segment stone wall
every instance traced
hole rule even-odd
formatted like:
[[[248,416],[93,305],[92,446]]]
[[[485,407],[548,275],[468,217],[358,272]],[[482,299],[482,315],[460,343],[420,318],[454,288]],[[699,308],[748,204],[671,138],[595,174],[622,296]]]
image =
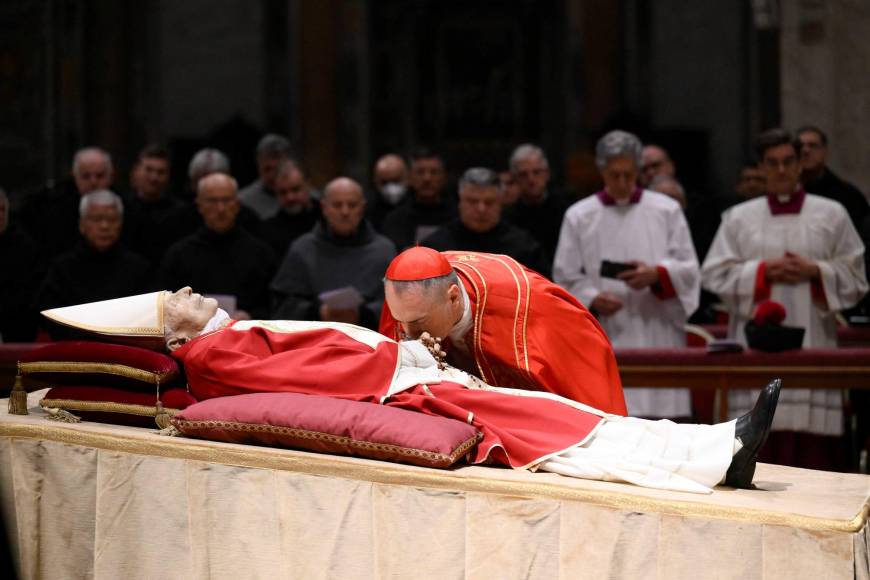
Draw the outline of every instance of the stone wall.
[[[870,3],[866,0],[781,0],[781,72],[783,125],[793,130],[804,123],[820,126],[829,136],[829,166],[842,177],[853,183],[870,196],[870,63]]]

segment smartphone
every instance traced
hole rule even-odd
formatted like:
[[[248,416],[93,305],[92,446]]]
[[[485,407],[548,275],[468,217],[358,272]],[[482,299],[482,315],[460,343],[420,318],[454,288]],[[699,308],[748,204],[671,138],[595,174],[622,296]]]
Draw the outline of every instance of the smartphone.
[[[617,278],[619,274],[637,268],[634,265],[622,262],[615,262],[607,260],[602,260],[600,268],[600,276],[606,278]]]

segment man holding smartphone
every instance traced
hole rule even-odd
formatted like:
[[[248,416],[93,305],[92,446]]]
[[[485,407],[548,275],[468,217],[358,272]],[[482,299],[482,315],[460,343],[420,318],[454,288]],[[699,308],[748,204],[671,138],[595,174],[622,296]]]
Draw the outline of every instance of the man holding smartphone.
[[[622,131],[612,131],[603,137],[596,146],[596,161],[606,186],[603,190],[576,203],[566,212],[554,261],[553,279],[594,312],[615,347],[685,347],[685,322],[698,305],[700,286],[699,265],[686,221],[679,203],[665,195],[638,187],[637,183],[641,165],[642,144],[636,136]],[[651,418],[687,418],[691,416],[690,395],[687,389],[629,389],[625,390],[628,414]]]

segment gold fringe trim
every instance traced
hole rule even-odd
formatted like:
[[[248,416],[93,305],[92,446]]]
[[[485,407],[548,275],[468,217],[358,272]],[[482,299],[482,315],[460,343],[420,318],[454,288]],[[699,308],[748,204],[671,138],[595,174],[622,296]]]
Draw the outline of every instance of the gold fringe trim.
[[[161,383],[177,376],[177,372],[171,371],[164,373],[151,372],[125,365],[110,363],[102,363],[67,361],[39,361],[37,362],[18,362],[19,372],[24,375],[36,373],[76,373],[93,372],[114,375],[150,383]]]
[[[47,418],[50,420],[68,423],[80,423],[82,418],[63,409],[51,407],[43,407],[47,414]]]
[[[359,480],[381,484],[424,487],[454,491],[585,502],[624,511],[649,512],[678,516],[746,522],[751,524],[786,526],[821,532],[857,533],[866,525],[869,508],[866,502],[851,520],[817,517],[742,507],[725,507],[694,501],[680,501],[619,492],[601,488],[550,482],[518,482],[499,475],[499,470],[475,466],[449,471],[298,451],[184,439],[155,437],[149,433],[119,433],[51,425],[44,423],[0,422],[0,436],[6,437],[39,439],[112,451],[261,469],[270,469],[330,477]]]
[[[89,401],[58,399],[50,399],[44,398],[39,403],[42,408],[59,408],[83,412],[81,411],[121,413],[149,417],[156,417],[158,411],[156,406],[150,406],[109,402]],[[181,410],[164,408],[162,411],[172,417]]]
[[[478,432],[472,437],[464,441],[449,454],[442,453],[390,444],[358,440],[349,437],[298,428],[286,427],[253,423],[255,424],[224,421],[200,421],[178,420],[173,423],[177,429],[185,435],[194,435],[198,432],[220,429],[244,433],[267,433],[304,440],[322,441],[359,450],[390,453],[397,456],[410,457],[426,460],[434,465],[448,466],[454,463],[476,445],[483,438],[483,434]]]

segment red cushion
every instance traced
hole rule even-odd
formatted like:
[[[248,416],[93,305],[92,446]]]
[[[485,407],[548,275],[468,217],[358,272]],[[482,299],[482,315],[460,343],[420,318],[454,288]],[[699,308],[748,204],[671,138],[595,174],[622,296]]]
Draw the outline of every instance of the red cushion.
[[[70,385],[53,387],[40,402],[41,407],[59,408],[64,409],[86,420],[125,425],[156,428],[155,417],[157,413],[156,404],[156,392],[133,391],[102,386],[87,386]],[[184,388],[170,388],[161,391],[159,399],[165,411],[171,415],[196,403],[196,399]]]
[[[50,344],[25,353],[19,360],[19,371],[22,376],[39,381],[55,384],[124,386],[144,388],[157,384],[166,385],[181,375],[176,360],[165,354],[133,346],[85,341],[65,341]]]
[[[303,449],[313,451],[365,457],[432,467],[448,467],[467,454],[482,436],[473,426],[459,421],[370,403],[292,393],[256,393],[214,398],[195,404],[173,417],[172,424],[185,435],[235,443],[250,443]]]

